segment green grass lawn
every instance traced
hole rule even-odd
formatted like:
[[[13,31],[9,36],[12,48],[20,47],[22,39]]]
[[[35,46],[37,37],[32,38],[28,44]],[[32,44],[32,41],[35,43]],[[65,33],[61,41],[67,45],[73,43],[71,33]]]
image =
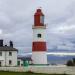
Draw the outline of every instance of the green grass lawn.
[[[0,75],[68,75],[66,74],[42,74],[38,73],[26,72],[8,72],[0,71]]]

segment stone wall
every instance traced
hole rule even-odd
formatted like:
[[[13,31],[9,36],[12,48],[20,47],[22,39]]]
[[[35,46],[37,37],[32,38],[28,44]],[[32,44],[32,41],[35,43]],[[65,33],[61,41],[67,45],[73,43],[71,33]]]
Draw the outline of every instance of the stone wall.
[[[27,67],[0,67],[0,71],[11,71],[20,72],[24,72],[31,71],[37,73],[42,73],[53,74],[51,73],[60,74],[65,74],[63,73],[68,74],[75,75],[75,67],[71,67],[63,66],[29,66]]]

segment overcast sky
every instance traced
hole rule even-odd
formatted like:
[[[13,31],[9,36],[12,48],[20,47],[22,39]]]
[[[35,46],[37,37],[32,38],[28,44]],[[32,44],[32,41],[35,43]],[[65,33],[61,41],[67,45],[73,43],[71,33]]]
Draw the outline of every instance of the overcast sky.
[[[57,49],[55,48],[60,49],[65,49],[69,50],[73,49],[74,51],[75,47],[75,0],[0,0],[0,39],[4,39],[5,44],[9,42],[9,40],[12,40],[14,43],[15,47],[21,50],[26,50],[24,51],[29,52],[31,50],[32,40],[32,26],[34,22],[33,21],[34,18],[33,17],[35,12],[37,8],[41,7],[43,12],[45,15],[45,24],[47,24],[46,35],[47,45],[48,49],[53,49],[51,48]]]

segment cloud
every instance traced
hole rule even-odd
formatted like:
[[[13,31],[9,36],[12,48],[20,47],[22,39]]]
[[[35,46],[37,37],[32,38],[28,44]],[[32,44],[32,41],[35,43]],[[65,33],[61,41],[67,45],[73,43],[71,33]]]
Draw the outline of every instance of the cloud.
[[[0,38],[4,38],[3,39],[8,41],[13,39],[15,47],[22,50],[26,50],[26,52],[30,52],[32,44],[32,25],[34,24],[33,20],[34,16],[34,14],[37,8],[42,7],[42,11],[44,12],[45,16],[45,22],[47,25],[47,31],[46,35],[47,35],[46,37],[48,48],[57,48],[70,49],[68,48],[74,49],[75,47],[75,42],[74,44],[75,38],[74,40],[75,36],[75,32],[74,34],[75,30],[75,1],[73,0],[34,0],[36,1],[28,0],[0,0]]]

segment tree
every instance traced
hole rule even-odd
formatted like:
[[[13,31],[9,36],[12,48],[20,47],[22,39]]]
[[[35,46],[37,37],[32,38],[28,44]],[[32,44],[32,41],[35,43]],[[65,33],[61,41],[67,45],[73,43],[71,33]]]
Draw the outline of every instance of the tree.
[[[73,62],[75,65],[75,58],[73,58]]]
[[[72,60],[68,60],[66,65],[69,66],[74,66],[73,61]]]

